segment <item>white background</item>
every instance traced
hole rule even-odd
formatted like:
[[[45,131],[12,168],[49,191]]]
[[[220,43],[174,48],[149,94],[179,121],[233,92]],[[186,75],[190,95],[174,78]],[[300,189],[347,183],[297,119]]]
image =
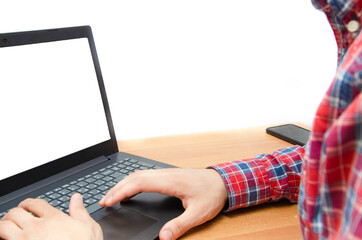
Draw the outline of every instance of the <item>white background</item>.
[[[258,125],[273,124],[289,122],[301,122],[311,126],[314,113],[335,72],[337,60],[337,51],[333,34],[324,14],[314,9],[310,0],[261,0],[257,1],[229,0],[146,0],[88,1],[66,0],[59,1],[39,0],[13,0],[2,2],[0,32],[9,32],[81,25],[92,25],[94,35],[118,139],[140,138],[154,136],[215,130],[241,128]]]

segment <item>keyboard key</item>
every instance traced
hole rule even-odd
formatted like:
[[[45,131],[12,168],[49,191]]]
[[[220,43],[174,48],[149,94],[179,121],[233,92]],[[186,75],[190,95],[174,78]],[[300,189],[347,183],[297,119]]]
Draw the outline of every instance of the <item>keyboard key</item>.
[[[112,181],[111,182],[107,182],[106,185],[110,187],[112,187],[117,183]]]
[[[77,191],[75,190],[79,189],[79,187],[75,185],[74,185],[67,188],[71,191]]]
[[[98,186],[94,184],[90,184],[86,186],[88,189],[93,189],[97,187]]]
[[[108,190],[108,188],[109,187],[102,185],[97,188],[102,191]]]
[[[71,197],[72,196],[76,193],[78,193],[76,191],[72,191],[68,193],[67,196]]]
[[[125,176],[125,175],[119,172],[115,172],[117,173],[113,173],[111,176],[115,178],[117,178],[121,176]]]
[[[65,202],[60,205],[60,206],[64,208],[64,209],[68,209],[69,207],[69,202]]]
[[[84,202],[90,205],[96,202],[97,202],[97,200],[90,198],[85,200],[84,201]]]
[[[83,187],[79,189],[78,188],[77,192],[82,194],[88,191],[88,189],[84,187]]]
[[[96,181],[96,179],[92,177],[90,178],[89,178],[85,180],[87,183],[91,183],[95,181]]]
[[[118,167],[121,169],[123,169],[127,166],[123,164],[119,164]]]
[[[120,168],[118,167],[112,167],[111,170],[116,171],[120,170]]]
[[[69,201],[70,199],[70,197],[68,196],[61,196],[58,200],[62,201],[63,202]]]
[[[88,192],[94,196],[95,195],[96,195],[102,191],[96,189],[92,189],[92,190]]]
[[[115,179],[109,176],[105,177],[102,179],[107,182],[112,180]]]
[[[61,204],[61,202],[57,200],[54,200],[48,203],[54,207],[59,206],[57,205]]]
[[[104,195],[100,194],[98,194],[93,197],[93,198],[99,201],[99,200],[103,198]]]
[[[109,170],[107,170],[101,173],[104,175],[109,175],[113,173],[113,171],[112,171],[108,169]]]
[[[103,175],[99,174],[92,176],[96,179],[100,179],[104,177]]]
[[[53,194],[48,196],[48,197],[52,199],[56,199],[60,197],[62,195],[60,195],[56,193]]]
[[[63,211],[65,210],[66,209],[60,206],[57,206],[56,208],[62,211]]]
[[[105,182],[101,180],[99,180],[95,182],[93,183],[97,185],[101,185],[105,184]]]
[[[129,172],[129,170],[124,169],[120,169],[122,170],[118,171],[124,174],[128,174]]]
[[[154,165],[147,163],[143,162],[139,162],[140,165],[145,166],[151,168],[155,167],[154,166]]]
[[[69,193],[70,191],[66,189],[62,189],[60,192],[59,190],[59,194],[65,195]]]
[[[83,181],[80,182],[79,181],[76,185],[80,187],[83,187],[87,185],[87,182]]]
[[[50,191],[44,194],[47,196],[54,194],[54,192],[52,191]]]
[[[85,200],[91,198],[93,195],[89,193],[86,193],[82,195],[83,199]]]
[[[133,171],[136,169],[130,166],[129,166],[125,168],[126,170]]]

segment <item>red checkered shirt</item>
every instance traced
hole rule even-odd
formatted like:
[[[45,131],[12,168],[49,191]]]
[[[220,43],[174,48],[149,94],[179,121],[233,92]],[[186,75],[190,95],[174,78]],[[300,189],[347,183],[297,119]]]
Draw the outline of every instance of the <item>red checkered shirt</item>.
[[[362,41],[361,24],[362,0],[314,0],[313,3],[316,8],[325,12],[335,34],[337,42],[339,59],[337,72],[316,113],[309,141],[305,147],[294,146],[279,150],[271,154],[263,154],[252,158],[210,166],[221,174],[228,191],[228,211],[238,208],[277,200],[281,198],[287,198],[292,202],[298,201],[302,235],[306,239],[362,239],[362,94]]]

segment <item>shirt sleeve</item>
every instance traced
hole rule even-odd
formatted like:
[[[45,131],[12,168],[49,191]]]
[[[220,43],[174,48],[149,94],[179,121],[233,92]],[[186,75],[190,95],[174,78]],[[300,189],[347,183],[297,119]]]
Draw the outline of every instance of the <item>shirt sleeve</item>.
[[[229,162],[208,167],[214,169],[219,172],[225,184],[228,191],[228,205],[225,211],[230,211],[239,208],[246,207],[272,201],[276,201],[282,198],[286,198],[293,202],[297,202],[299,192],[300,176],[302,160],[306,149],[298,145],[276,151],[272,154],[262,154],[253,158]]]

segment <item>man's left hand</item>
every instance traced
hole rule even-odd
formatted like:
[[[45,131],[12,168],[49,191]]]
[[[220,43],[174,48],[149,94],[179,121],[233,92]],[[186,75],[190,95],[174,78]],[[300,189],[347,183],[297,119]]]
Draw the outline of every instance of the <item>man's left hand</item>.
[[[75,239],[79,240],[84,239],[92,239],[96,240],[103,239],[102,229],[90,216],[84,206],[82,196],[79,194],[74,194],[70,200],[69,211],[69,216],[59,210],[54,208],[44,200],[40,199],[27,199],[20,203],[18,207],[12,209],[0,220],[0,238],[8,240],[17,239],[25,240],[36,239]]]

